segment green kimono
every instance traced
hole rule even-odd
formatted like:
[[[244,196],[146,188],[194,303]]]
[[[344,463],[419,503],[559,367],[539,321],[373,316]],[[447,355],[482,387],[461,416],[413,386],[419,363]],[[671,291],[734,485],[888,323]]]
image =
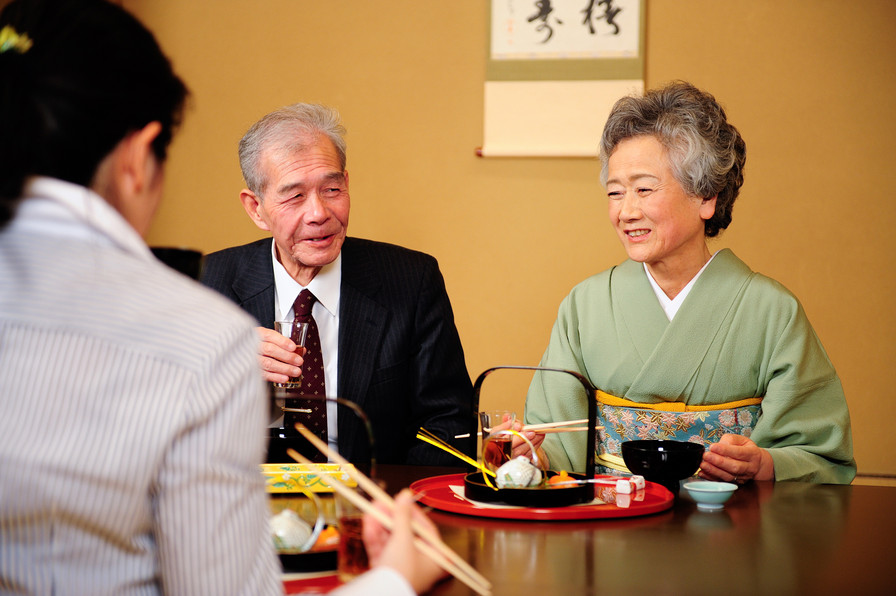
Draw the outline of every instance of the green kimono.
[[[762,398],[755,425],[743,432],[772,455],[777,480],[801,480],[832,483],[850,483],[855,475],[849,415],[841,382],[797,299],[779,283],[752,271],[728,249],[719,252],[697,280],[671,323],[656,298],[642,264],[630,260],[581,282],[562,302],[541,366],[566,369],[581,373],[603,392],[638,403],[682,402],[691,406],[729,403],[750,398]],[[579,383],[569,374],[538,372],[533,379],[526,401],[526,422],[531,424],[587,417],[586,395]],[[585,446],[582,433],[548,434],[543,445],[553,469],[584,470]]]

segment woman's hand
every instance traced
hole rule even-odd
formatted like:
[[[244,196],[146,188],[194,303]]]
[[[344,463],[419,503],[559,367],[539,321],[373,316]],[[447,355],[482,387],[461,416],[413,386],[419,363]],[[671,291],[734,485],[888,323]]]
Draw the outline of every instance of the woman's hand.
[[[418,594],[428,591],[438,580],[447,575],[445,571],[416,548],[413,543],[414,537],[411,525],[412,519],[438,535],[438,529],[414,503],[412,495],[406,488],[396,496],[393,520],[393,529],[390,533],[370,514],[365,514],[362,532],[362,536],[371,566],[375,567],[383,565],[390,567],[405,577]],[[378,503],[377,507],[384,511],[384,507]]]
[[[515,420],[512,425],[512,430],[519,432],[528,439],[534,448],[539,461],[547,468],[549,463],[546,455],[541,447],[546,434],[533,431],[522,431],[523,424],[520,420]],[[512,436],[512,457],[517,457],[521,455],[531,459],[533,455],[532,449],[529,444],[518,435]]]
[[[725,434],[720,439],[718,443],[712,444],[704,454],[699,475],[703,478],[710,480],[732,482],[741,484],[750,480],[775,480],[774,464],[771,456],[768,451],[757,446],[753,441],[746,437],[734,434]]]

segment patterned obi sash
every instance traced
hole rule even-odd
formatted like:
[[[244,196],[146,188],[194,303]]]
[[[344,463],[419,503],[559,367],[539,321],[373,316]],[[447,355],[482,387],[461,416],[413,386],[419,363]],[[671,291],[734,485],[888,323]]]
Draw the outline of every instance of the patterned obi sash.
[[[752,398],[714,405],[689,405],[679,402],[669,402],[654,404],[639,403],[598,391],[598,424],[604,427],[596,436],[596,462],[599,473],[610,474],[622,472],[629,473],[621,457],[621,443],[630,440],[649,439],[687,441],[699,443],[706,447],[718,441],[723,434],[736,434],[749,437],[759,417],[762,398]]]

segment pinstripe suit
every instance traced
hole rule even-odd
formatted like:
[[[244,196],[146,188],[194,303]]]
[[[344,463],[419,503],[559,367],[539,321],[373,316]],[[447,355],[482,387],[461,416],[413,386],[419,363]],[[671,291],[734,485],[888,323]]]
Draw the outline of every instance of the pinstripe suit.
[[[234,306],[155,260],[137,234],[101,199],[81,187],[51,179],[38,179],[14,220],[0,235],[0,593],[67,594],[266,594],[283,592],[269,531],[267,501],[257,464],[262,460],[266,411],[264,386],[256,364],[257,335],[252,320]]]
[[[432,465],[459,465],[455,458],[414,438],[418,427],[424,427],[444,438],[471,431],[476,422],[472,407],[472,389],[447,292],[436,260],[431,256],[394,245],[347,237],[342,248],[342,273],[338,341],[338,383],[340,396],[358,403],[372,420],[378,462]],[[270,238],[207,255],[201,282],[229,297],[257,319],[263,327],[274,327],[274,282]],[[369,457],[364,430],[354,416],[340,415],[338,419],[339,452],[352,461],[364,463]],[[454,442],[468,453],[475,449],[475,441]]]

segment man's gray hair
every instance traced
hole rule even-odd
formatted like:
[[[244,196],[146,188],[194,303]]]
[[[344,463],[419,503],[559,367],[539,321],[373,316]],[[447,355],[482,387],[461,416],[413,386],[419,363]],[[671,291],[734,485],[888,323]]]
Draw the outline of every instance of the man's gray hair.
[[[248,188],[261,197],[268,183],[261,168],[261,155],[268,150],[281,151],[293,151],[302,149],[310,140],[319,135],[325,135],[333,144],[339,157],[341,170],[345,170],[346,160],[346,144],[344,136],[346,131],[336,110],[326,106],[316,104],[299,103],[283,107],[268,114],[255,123],[242,138],[239,144],[239,157],[241,169]]]

